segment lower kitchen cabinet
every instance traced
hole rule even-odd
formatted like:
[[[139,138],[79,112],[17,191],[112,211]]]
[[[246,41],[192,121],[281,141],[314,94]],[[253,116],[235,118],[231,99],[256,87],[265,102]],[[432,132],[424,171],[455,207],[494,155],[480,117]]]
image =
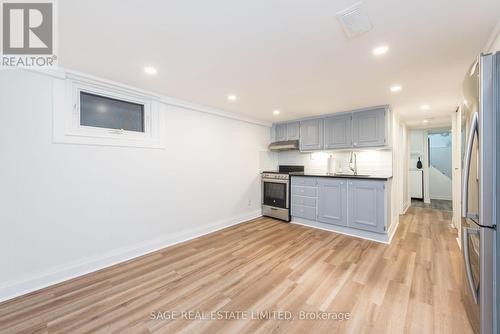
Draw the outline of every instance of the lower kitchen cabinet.
[[[316,220],[317,213],[316,211],[316,207],[311,207],[300,205],[292,205],[291,211],[291,215],[297,217],[312,220]]]
[[[317,216],[317,194],[316,178],[297,178],[296,180],[292,180],[292,189],[291,196],[292,200],[291,209],[291,215],[297,217],[312,220],[316,220]],[[303,184],[306,186],[294,186],[295,183],[299,184]]]
[[[291,191],[291,213],[293,217],[305,219],[312,222],[341,226],[355,235],[358,229],[361,237],[364,231],[385,234],[389,225],[390,193],[386,186],[389,181],[383,180],[325,177],[293,177]]]
[[[348,222],[348,226],[359,229],[382,233],[385,231],[385,212],[386,208],[385,201],[385,182],[370,180],[354,180],[350,179],[349,182],[348,202],[349,200]]]
[[[342,225],[346,226],[348,224],[347,215],[347,184],[348,180],[344,179],[326,178],[318,179],[318,216],[317,220],[324,223],[331,224]]]

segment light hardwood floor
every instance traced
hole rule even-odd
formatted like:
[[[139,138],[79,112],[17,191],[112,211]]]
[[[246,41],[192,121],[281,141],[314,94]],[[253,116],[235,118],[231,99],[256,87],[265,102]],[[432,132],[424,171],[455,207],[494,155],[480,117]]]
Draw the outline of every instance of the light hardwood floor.
[[[450,228],[449,213],[425,208],[410,208],[407,214],[401,217],[401,223],[390,246],[329,232],[264,218],[254,220],[91,274],[0,304],[0,333],[10,333],[276,333],[472,333],[460,300],[459,280],[461,276],[462,264],[455,231]],[[251,316],[250,311],[289,310],[295,318],[291,320],[151,320],[151,313],[186,310],[205,312],[204,316],[213,311],[249,311],[239,316]],[[299,320],[299,311],[350,312],[352,318],[343,321],[327,320]]]

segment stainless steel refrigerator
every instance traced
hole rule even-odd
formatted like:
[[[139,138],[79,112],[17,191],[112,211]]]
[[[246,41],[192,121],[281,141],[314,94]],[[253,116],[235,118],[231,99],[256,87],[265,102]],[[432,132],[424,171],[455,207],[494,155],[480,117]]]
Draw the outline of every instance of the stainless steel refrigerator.
[[[462,283],[462,298],[468,317],[475,332],[483,334],[499,333],[498,322],[499,297],[497,290],[499,240],[497,234],[498,217],[496,211],[499,203],[498,199],[499,187],[497,178],[499,167],[498,163],[500,140],[499,132],[500,118],[500,52],[496,54],[481,55],[468,71],[464,84],[464,101],[462,107],[463,165],[462,198],[462,247],[464,263],[464,271]]]

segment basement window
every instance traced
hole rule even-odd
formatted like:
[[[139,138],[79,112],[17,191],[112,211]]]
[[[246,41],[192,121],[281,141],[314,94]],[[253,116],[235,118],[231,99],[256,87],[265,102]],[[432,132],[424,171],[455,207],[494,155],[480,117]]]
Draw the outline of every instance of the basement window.
[[[162,105],[159,98],[146,92],[123,85],[69,72],[64,80],[54,79],[54,142],[90,145],[121,146],[151,148],[165,148],[164,133],[164,119]]]
[[[111,129],[117,134],[116,130],[123,131],[145,132],[145,115],[144,104],[130,102],[122,100],[80,91],[80,125],[99,128]]]

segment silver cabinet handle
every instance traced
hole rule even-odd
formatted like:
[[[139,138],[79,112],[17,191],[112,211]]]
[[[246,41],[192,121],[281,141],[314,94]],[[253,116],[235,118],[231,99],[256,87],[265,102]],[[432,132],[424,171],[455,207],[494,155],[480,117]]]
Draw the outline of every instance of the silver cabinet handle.
[[[479,230],[471,228],[463,228],[462,239],[462,248],[464,260],[467,279],[468,284],[473,297],[475,303],[478,304],[479,298],[479,291],[474,282],[470,261],[470,253],[468,240],[470,235],[479,235]]]
[[[462,203],[462,216],[467,219],[469,215],[468,208],[468,200],[469,182],[470,168],[473,146],[475,135],[479,135],[478,124],[478,112],[475,112],[473,115],[471,127],[467,144],[467,149],[465,159],[464,173],[463,180]]]

